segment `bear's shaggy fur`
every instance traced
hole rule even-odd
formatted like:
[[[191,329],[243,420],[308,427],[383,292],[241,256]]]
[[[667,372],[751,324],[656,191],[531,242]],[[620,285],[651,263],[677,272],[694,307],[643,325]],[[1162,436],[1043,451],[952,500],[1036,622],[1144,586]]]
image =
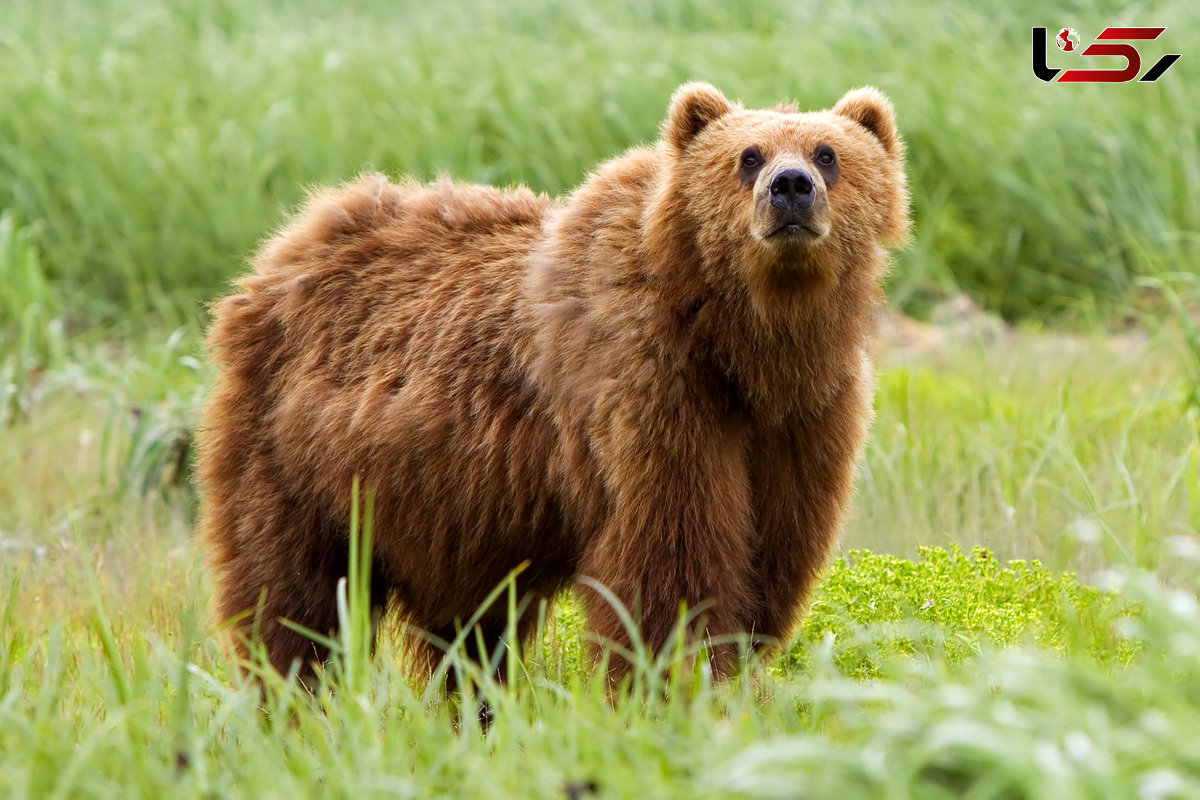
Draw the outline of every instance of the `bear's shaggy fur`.
[[[703,83],[677,90],[659,142],[608,161],[562,203],[533,193],[440,181],[427,187],[368,175],[338,190],[318,193],[286,228],[263,247],[238,293],[217,303],[208,342],[220,373],[201,427],[202,536],[215,574],[217,618],[241,617],[234,637],[260,636],[274,667],[285,672],[297,658],[307,670],[326,653],[278,621],[283,618],[323,633],[336,628],[335,584],[346,573],[348,517],[353,476],[376,494],[373,600],[393,603],[413,625],[447,641],[510,570],[527,560],[517,586],[534,598],[550,597],[575,577],[594,578],[633,611],[648,645],[662,648],[677,622],[681,603],[702,611],[689,632],[692,637],[747,633],[759,643],[786,637],[836,537],[871,412],[871,376],[864,355],[881,295],[886,245],[901,242],[908,226],[903,151],[889,102],[873,88],[854,90],[829,111],[745,110]],[[591,589],[585,593],[590,626],[603,639],[627,645],[628,635],[610,604]],[[486,641],[499,641],[505,621],[498,611],[479,623]],[[718,645],[711,650],[716,674],[730,671],[735,651]]]

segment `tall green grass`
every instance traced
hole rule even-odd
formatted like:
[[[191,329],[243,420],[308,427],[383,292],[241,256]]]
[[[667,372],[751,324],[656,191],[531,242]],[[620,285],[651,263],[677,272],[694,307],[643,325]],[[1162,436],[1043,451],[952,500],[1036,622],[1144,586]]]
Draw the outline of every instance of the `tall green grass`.
[[[1010,335],[1000,343],[954,341],[933,357],[894,356],[880,376],[874,424],[844,540],[850,545],[915,556],[918,545],[961,543],[985,545],[1003,558],[1041,558],[1054,565],[1093,571],[1111,563],[1136,564],[1174,574],[1184,567],[1171,557],[1169,541],[1200,532],[1200,429],[1185,405],[1193,389],[1176,327],[1167,325],[1150,342],[1142,337]]]
[[[1200,415],[1200,277],[1192,273],[1173,273],[1163,280],[1147,279],[1142,282],[1149,287],[1161,293],[1172,312],[1173,321],[1178,326],[1180,347],[1179,358],[1184,376],[1185,407],[1191,415]]]
[[[312,184],[336,182],[369,167],[429,179],[442,171],[473,182],[522,183],[556,194],[571,188],[599,160],[654,137],[671,90],[685,79],[706,79],[754,106],[794,97],[805,107],[827,106],[852,85],[878,84],[894,99],[908,144],[917,236],[899,258],[891,288],[896,301],[915,311],[960,286],[1009,316],[1118,309],[1127,301],[1134,278],[1170,270],[1198,272],[1195,209],[1200,203],[1198,60],[1188,51],[1200,12],[1186,0],[1163,0],[1135,9],[1102,1],[1053,12],[1032,1],[987,8],[949,0],[914,6],[663,0],[652,4],[616,0],[584,5],[535,0],[477,0],[456,4],[356,2],[347,4],[112,0],[59,0],[53,5],[15,0],[0,20],[0,204],[41,228],[45,265],[75,311],[110,321],[157,312],[172,324],[196,319],[198,300],[216,295],[255,243]],[[1111,23],[1167,25],[1162,41],[1142,45],[1146,64],[1158,51],[1185,53],[1156,84],[1046,86],[1030,70],[1030,27],[1070,24],[1089,38]]]

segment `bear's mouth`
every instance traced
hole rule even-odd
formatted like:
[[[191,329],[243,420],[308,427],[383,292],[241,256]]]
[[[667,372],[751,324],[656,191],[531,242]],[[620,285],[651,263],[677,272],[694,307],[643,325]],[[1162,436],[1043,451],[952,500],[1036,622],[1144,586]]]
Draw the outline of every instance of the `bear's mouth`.
[[[818,229],[809,223],[801,221],[789,221],[781,224],[766,235],[766,239],[782,241],[794,240],[799,241],[807,241],[822,238],[828,231]]]

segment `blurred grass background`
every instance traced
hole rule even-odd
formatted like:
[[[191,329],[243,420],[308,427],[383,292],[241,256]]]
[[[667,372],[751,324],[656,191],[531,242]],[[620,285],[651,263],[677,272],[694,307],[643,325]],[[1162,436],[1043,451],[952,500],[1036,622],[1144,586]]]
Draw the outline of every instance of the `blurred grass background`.
[[[752,107],[794,97],[804,108],[827,107],[851,86],[875,83],[894,99],[909,153],[917,236],[899,256],[890,287],[893,300],[916,315],[960,289],[1005,317],[1104,322],[1140,304],[1135,277],[1200,271],[1200,175],[1197,35],[1200,7],[1184,0],[1132,6],[1110,1],[1066,3],[1054,11],[1029,0],[994,7],[951,0],[921,4],[814,4],[767,0],[565,3],[542,0],[422,2],[269,3],[228,0],[8,0],[0,30],[0,205],[29,226],[51,283],[73,325],[196,324],[200,302],[219,293],[255,244],[313,184],[337,182],[366,169],[503,184],[522,183],[556,195],[573,187],[596,162],[654,137],[672,89],[686,79],[705,79]],[[1159,41],[1141,45],[1146,67],[1163,51],[1185,56],[1154,84],[1050,85],[1032,78],[1029,27],[1071,25],[1089,39],[1107,25],[1148,23],[1169,26]]]

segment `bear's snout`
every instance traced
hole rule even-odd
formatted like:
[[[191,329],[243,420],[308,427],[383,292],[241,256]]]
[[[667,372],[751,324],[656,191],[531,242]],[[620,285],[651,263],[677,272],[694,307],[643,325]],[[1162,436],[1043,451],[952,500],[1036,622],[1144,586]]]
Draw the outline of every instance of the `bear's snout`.
[[[811,176],[807,171],[797,168],[786,168],[780,170],[772,177],[769,187],[770,202],[773,207],[783,212],[803,210],[812,207],[816,194],[816,188]]]
[[[794,161],[776,165],[774,170],[766,173],[760,180],[756,192],[754,234],[760,241],[787,247],[799,246],[804,250],[822,241],[829,230],[829,212],[824,181],[803,165]]]

